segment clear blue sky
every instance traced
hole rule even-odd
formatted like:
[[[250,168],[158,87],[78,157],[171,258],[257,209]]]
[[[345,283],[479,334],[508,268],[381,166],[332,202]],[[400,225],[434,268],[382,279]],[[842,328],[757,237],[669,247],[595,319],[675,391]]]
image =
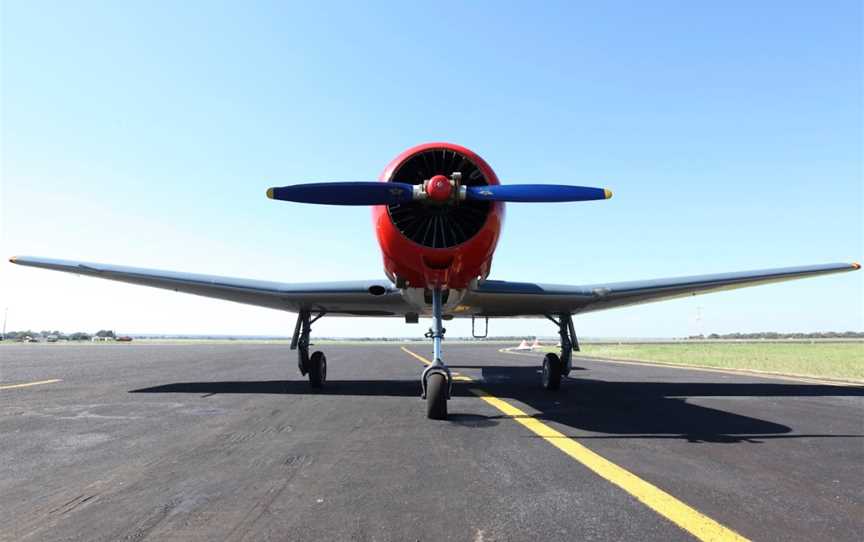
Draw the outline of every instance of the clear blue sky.
[[[303,206],[266,200],[265,187],[302,181],[372,180],[395,154],[418,142],[448,139],[481,153],[505,182],[549,182],[607,186],[615,191],[613,200],[581,204],[511,205],[493,268],[493,278],[577,284],[862,259],[864,252],[862,13],[861,2],[522,2],[351,3],[51,2],[2,1],[2,119],[2,255],[38,255],[286,281],[337,280],[383,276],[368,209]],[[0,309],[9,306],[9,327],[184,333],[289,333],[293,323],[286,313],[13,266],[1,263]],[[695,332],[844,330],[864,328],[864,272],[789,283],[579,317],[580,333],[592,336],[679,336]],[[315,333],[335,335],[421,335],[425,328],[388,320],[323,319]],[[546,322],[492,322],[491,333],[554,333]],[[454,322],[451,334],[467,334],[471,327]]]

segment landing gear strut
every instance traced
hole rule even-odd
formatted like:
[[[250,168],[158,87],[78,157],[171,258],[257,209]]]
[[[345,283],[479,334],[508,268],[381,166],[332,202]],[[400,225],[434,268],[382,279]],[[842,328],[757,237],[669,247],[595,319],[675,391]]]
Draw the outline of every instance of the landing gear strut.
[[[298,367],[302,375],[308,375],[310,386],[314,388],[321,388],[325,384],[327,371],[326,356],[320,351],[316,351],[309,355],[309,341],[312,324],[326,314],[322,311],[312,318],[309,310],[301,310],[298,315],[290,348],[292,350],[298,350]]]
[[[427,400],[427,417],[431,419],[447,419],[447,401],[450,397],[452,379],[450,370],[443,362],[441,358],[441,344],[445,331],[442,324],[443,313],[442,304],[442,292],[440,288],[433,288],[432,293],[432,302],[433,322],[427,336],[433,339],[433,361],[421,374],[422,397]]]
[[[573,323],[571,314],[562,312],[557,320],[549,315],[545,316],[558,326],[561,339],[561,356],[551,353],[546,354],[543,361],[541,383],[546,390],[555,390],[559,388],[562,376],[568,376],[572,368],[572,352],[580,350]]]

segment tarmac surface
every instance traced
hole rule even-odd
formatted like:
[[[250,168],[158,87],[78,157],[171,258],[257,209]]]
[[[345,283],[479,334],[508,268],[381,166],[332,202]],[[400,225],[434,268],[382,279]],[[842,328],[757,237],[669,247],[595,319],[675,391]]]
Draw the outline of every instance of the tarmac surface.
[[[329,380],[324,391],[312,392],[297,370],[295,353],[280,345],[5,345],[0,348],[0,533],[1,540],[139,541],[144,540],[691,540],[695,537],[665,515],[669,502],[635,494],[627,485],[646,481],[729,531],[694,536],[729,540],[736,534],[754,540],[860,540],[864,527],[864,388],[576,358],[575,369],[556,393],[540,389],[538,367],[543,354],[505,354],[497,346],[445,344],[445,360],[466,378],[456,382],[448,421],[427,421],[417,379],[423,364],[396,344],[325,346]],[[585,465],[608,461],[628,475],[618,484]],[[555,442],[596,452],[579,461],[557,447]],[[430,345],[412,344],[406,347],[425,357]],[[554,435],[541,438],[528,424]],[[502,408],[519,409],[527,415],[509,415]]]

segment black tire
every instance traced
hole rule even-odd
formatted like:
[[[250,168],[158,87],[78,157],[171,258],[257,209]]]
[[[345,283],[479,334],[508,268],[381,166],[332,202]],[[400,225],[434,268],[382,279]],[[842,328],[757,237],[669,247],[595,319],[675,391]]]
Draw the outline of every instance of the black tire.
[[[437,373],[433,373],[427,377],[427,388],[426,392],[427,410],[427,417],[430,419],[443,420],[447,418],[447,402],[446,393],[447,379],[443,374]]]
[[[560,387],[562,372],[562,366],[559,356],[553,353],[547,353],[543,360],[541,381],[544,389],[551,390],[556,390]]]
[[[320,351],[315,351],[309,358],[308,374],[311,387],[316,388],[322,388],[326,380],[327,369],[326,356]]]

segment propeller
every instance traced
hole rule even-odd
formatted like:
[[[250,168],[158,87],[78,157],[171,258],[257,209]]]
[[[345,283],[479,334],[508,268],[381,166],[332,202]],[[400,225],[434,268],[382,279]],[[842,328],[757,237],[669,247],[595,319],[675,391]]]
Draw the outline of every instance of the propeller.
[[[565,202],[599,200],[611,198],[612,193],[609,189],[564,185],[538,184],[517,184],[513,185],[466,186],[467,199],[482,201],[529,202]]]
[[[409,202],[414,200],[414,185],[405,183],[365,182],[330,182],[326,183],[311,183],[269,188],[266,196],[271,199],[304,203],[339,205],[379,205]]]
[[[598,200],[611,198],[612,194],[608,189],[565,185],[537,184],[470,186],[460,185],[461,175],[457,172],[449,179],[442,175],[436,175],[421,184],[416,185],[396,182],[347,182],[313,183],[269,188],[266,195],[272,199],[305,203],[337,205],[386,205],[426,200],[432,203],[442,204],[458,200],[512,202],[565,202]]]

